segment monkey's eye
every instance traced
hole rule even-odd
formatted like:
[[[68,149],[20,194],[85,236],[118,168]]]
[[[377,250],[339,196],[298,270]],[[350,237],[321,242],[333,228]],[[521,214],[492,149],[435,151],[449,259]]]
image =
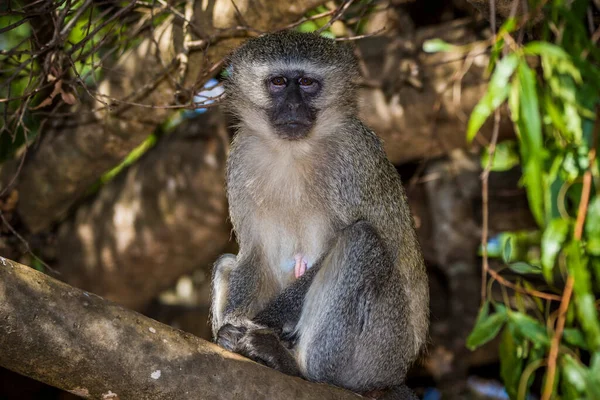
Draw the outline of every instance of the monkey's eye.
[[[313,85],[315,81],[312,79],[307,77],[303,77],[299,79],[298,83],[302,86],[309,86]]]
[[[276,86],[282,86],[286,85],[286,78],[285,78],[281,76],[276,76],[271,79],[271,83]]]

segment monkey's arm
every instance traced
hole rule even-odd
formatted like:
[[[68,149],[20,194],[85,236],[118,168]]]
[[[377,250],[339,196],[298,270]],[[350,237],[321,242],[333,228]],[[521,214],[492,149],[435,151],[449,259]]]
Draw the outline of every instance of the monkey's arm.
[[[215,264],[213,271],[212,287],[213,291],[212,295],[213,299],[211,312],[213,325],[213,335],[217,338],[217,334],[222,326],[229,324],[237,327],[250,328],[256,327],[250,321],[261,309],[265,307],[268,301],[276,295],[274,287],[266,282],[269,278],[265,269],[261,267],[261,260],[256,252],[249,252],[244,256],[227,254],[220,257]]]

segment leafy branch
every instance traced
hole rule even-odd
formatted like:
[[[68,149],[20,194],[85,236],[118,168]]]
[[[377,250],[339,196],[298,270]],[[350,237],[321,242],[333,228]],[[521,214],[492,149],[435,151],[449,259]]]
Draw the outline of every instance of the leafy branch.
[[[465,52],[477,46],[488,46],[490,53],[490,77],[487,91],[471,114],[467,130],[467,140],[472,141],[492,114],[497,127],[501,108],[508,107],[517,140],[497,143],[497,134],[484,154],[483,194],[484,224],[482,238],[483,265],[482,308],[467,345],[472,350],[501,334],[501,374],[510,398],[524,399],[536,376],[544,379],[542,399],[557,395],[564,399],[600,398],[600,322],[598,318],[600,299],[600,175],[596,157],[600,95],[600,52],[597,46],[593,26],[588,31],[584,27],[589,5],[587,1],[532,2],[532,11],[518,18],[513,15],[505,21],[493,38],[463,47]],[[487,181],[490,172],[510,169],[518,165],[522,170],[522,179],[531,212],[538,226],[535,232],[505,232],[490,240],[487,232]],[[546,16],[535,32],[537,40],[521,43],[529,23],[540,11]],[[491,257],[500,258],[517,279],[513,282],[488,265],[488,252]],[[454,47],[438,40],[426,43],[425,51],[458,51]],[[501,284],[504,302],[498,302],[489,294],[494,281]],[[500,242],[499,251],[490,251],[492,239]],[[506,294],[506,288],[515,289],[514,302]],[[537,371],[545,366],[543,378]],[[486,283],[488,274],[494,279]]]

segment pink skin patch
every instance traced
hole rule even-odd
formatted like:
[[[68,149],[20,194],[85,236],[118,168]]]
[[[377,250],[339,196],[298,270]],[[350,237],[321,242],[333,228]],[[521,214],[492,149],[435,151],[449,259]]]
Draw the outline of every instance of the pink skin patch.
[[[299,253],[294,256],[295,262],[294,271],[296,279],[297,278],[299,278],[306,272],[307,268],[307,262],[305,258],[303,258],[302,254]]]

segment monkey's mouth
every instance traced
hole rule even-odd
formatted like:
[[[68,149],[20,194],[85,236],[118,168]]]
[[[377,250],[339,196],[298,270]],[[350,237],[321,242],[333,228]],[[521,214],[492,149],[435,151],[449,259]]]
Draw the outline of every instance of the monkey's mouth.
[[[296,140],[301,139],[307,136],[312,128],[312,124],[307,123],[298,121],[291,121],[283,123],[276,125],[276,133],[281,137],[290,140]]]

